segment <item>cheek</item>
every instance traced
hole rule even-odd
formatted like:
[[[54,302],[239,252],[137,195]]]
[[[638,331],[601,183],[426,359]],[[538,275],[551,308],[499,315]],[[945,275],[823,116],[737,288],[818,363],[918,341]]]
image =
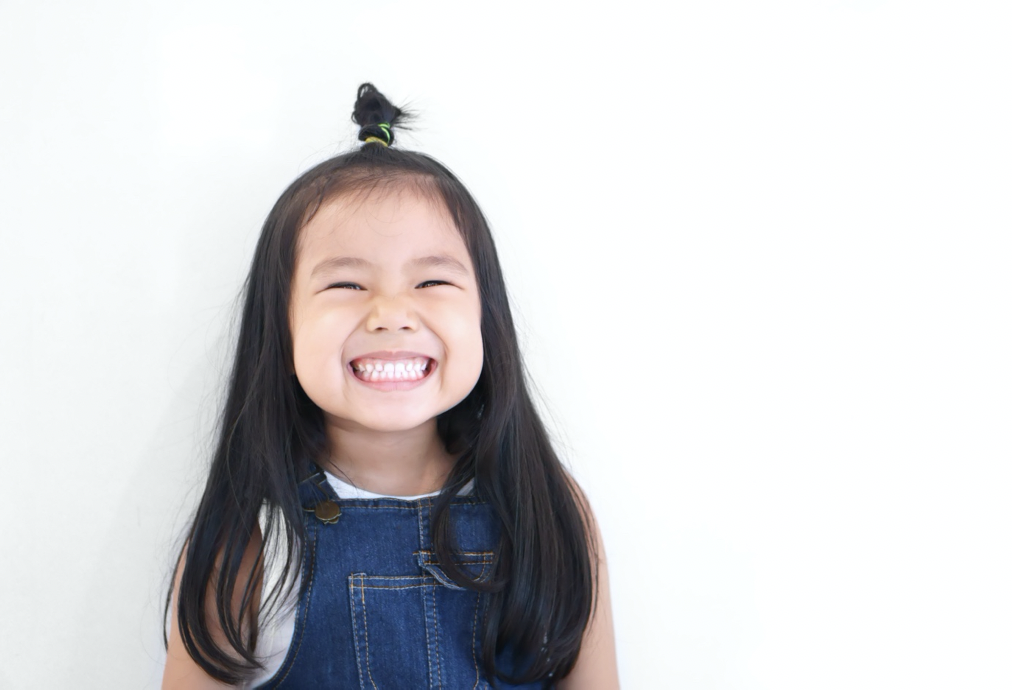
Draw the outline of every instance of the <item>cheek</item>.
[[[455,370],[462,384],[467,384],[472,387],[477,381],[483,366],[483,341],[481,333],[480,312],[475,308],[474,310],[457,311],[458,317],[453,320],[451,328],[448,332],[447,346],[455,362]]]
[[[470,388],[473,388],[479,378],[483,368],[484,359],[483,354],[483,341],[479,328],[473,346],[473,354],[470,381]]]
[[[322,375],[339,373],[342,367],[341,348],[348,336],[346,321],[338,318],[333,314],[323,314],[315,317],[311,315],[295,324],[292,333],[293,358],[296,373],[302,382],[304,377],[311,379]]]

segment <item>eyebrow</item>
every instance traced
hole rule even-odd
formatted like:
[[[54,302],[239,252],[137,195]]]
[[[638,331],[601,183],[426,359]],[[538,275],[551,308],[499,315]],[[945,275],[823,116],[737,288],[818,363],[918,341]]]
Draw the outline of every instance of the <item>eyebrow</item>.
[[[447,255],[432,255],[413,259],[408,265],[415,267],[428,267],[443,268],[462,275],[468,275],[469,271],[459,260]],[[371,268],[375,265],[365,259],[354,257],[335,257],[325,260],[316,265],[309,276],[314,277],[318,274],[326,271],[348,267],[355,268]]]

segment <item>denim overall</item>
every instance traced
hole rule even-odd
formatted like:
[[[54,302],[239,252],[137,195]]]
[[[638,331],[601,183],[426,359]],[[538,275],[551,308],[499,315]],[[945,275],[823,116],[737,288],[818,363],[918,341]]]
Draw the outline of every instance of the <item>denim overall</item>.
[[[481,667],[482,616],[486,596],[458,586],[441,570],[433,550],[430,528],[433,497],[408,501],[393,499],[340,499],[319,469],[299,486],[307,537],[301,574],[305,587],[297,606],[294,632],[288,653],[277,673],[258,688],[417,690],[423,689],[476,690],[491,688]],[[454,497],[450,508],[458,562],[471,578],[489,578],[498,533],[488,504],[468,496]],[[499,688],[542,688],[542,684],[509,685],[499,681]]]

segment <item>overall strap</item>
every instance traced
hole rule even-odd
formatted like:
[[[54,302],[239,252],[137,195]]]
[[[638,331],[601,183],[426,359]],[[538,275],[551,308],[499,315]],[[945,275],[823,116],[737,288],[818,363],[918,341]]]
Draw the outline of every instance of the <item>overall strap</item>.
[[[298,486],[299,498],[304,509],[312,510],[314,506],[323,501],[334,501],[338,500],[324,473],[314,462],[310,464],[311,471],[310,475],[301,481]]]
[[[303,480],[298,487],[300,500],[304,513],[313,513],[318,520],[325,524],[332,524],[336,523],[341,514],[337,495],[324,473],[318,466],[312,463],[310,476]]]

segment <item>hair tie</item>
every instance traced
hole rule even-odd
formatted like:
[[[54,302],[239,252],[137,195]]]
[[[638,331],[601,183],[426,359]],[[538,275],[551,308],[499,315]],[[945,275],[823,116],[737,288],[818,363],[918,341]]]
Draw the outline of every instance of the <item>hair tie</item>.
[[[380,128],[385,135],[385,139],[375,136],[369,136],[364,139],[364,143],[376,142],[388,147],[392,138],[392,134],[390,130],[390,125],[387,123],[379,123],[373,126]]]

